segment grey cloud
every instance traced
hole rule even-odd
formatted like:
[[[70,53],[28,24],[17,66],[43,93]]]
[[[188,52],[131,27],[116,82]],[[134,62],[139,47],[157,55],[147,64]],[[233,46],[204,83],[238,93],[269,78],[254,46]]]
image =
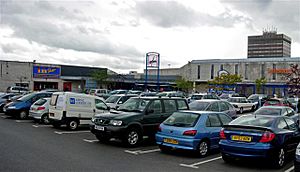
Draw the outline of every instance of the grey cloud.
[[[173,1],[136,1],[136,7],[137,13],[152,23],[158,26],[167,28],[171,27],[182,26],[189,27],[206,26],[234,27],[232,26],[236,23],[249,21],[250,19],[242,16],[230,14],[227,10],[225,13],[215,16],[195,11],[193,9],[185,7],[185,6],[177,2]]]
[[[24,51],[22,52],[26,52],[30,51],[28,48],[23,46],[19,44],[13,43],[10,43],[6,44],[1,44],[1,47],[4,53],[15,53],[20,52]]]
[[[61,22],[56,22],[52,20],[52,18],[59,19],[57,16],[53,16],[33,17],[37,14],[41,14],[44,10],[46,14],[48,9],[54,9],[53,13],[58,12],[64,16],[72,16],[68,9],[62,8],[57,8],[48,3],[42,4],[43,8],[38,8],[35,6],[41,6],[41,4],[29,3],[23,6],[17,3],[17,6],[7,3],[3,11],[2,20],[2,25],[9,25],[14,31],[14,36],[24,38],[29,41],[33,41],[38,43],[57,48],[70,49],[77,51],[84,51],[115,56],[123,56],[124,54],[130,57],[139,57],[143,55],[135,48],[127,45],[117,45],[110,41],[104,36],[100,34],[95,35],[89,32],[92,30],[89,30],[79,22],[71,22],[67,20],[61,20]],[[28,7],[31,7],[36,10],[27,10]],[[14,12],[19,10],[20,13],[17,14]],[[68,24],[72,24],[72,26],[68,26]],[[64,23],[62,24],[56,24],[58,23]],[[50,10],[48,13],[50,14]]]
[[[239,0],[231,1],[223,0],[222,3],[242,12],[245,13],[253,19],[253,25],[256,25],[257,28],[264,28],[273,26],[277,28],[279,33],[284,33],[291,37],[295,41],[300,42],[300,1],[296,1],[290,0],[286,1],[278,0],[249,0],[245,1],[243,0]]]

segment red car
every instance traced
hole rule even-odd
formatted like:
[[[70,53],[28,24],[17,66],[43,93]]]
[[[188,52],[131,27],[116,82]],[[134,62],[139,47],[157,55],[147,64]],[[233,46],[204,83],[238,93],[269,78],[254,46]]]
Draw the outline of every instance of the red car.
[[[264,106],[286,106],[290,107],[294,109],[295,107],[288,101],[286,100],[288,99],[273,98],[271,98],[267,100],[266,101],[263,105]]]

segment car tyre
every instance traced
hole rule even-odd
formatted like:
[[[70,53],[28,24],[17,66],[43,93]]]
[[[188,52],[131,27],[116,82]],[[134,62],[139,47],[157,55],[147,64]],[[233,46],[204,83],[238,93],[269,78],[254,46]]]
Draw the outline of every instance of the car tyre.
[[[96,136],[96,138],[100,141],[98,142],[106,143],[111,139],[107,136],[98,134],[94,136]]]
[[[160,151],[164,153],[167,153],[171,151],[171,148],[167,146],[161,145],[159,145]]]
[[[241,107],[239,111],[240,114],[244,113],[243,112],[243,107]]]
[[[66,122],[68,123],[66,124],[68,129],[70,130],[74,130],[78,129],[79,123],[80,122],[76,119],[70,119]]]
[[[127,132],[126,131],[125,139],[124,137],[123,141],[127,146],[131,147],[135,147],[140,143],[142,136],[140,132],[141,131],[137,131],[139,130],[135,128],[129,128]]]
[[[28,117],[28,113],[27,112],[23,110],[23,112],[22,110],[19,114],[19,119],[26,119]]]
[[[209,152],[209,142],[206,140],[204,140],[199,143],[197,151],[200,156],[203,157],[207,156]]]
[[[224,154],[222,154],[222,158],[225,163],[232,163],[233,161],[234,160],[230,157]]]
[[[42,114],[41,121],[44,125],[45,124],[50,124],[49,117],[48,113],[47,113],[43,115]]]
[[[273,160],[272,158],[272,163],[273,167],[277,168],[278,169],[282,168],[284,166],[286,158],[286,153],[284,149],[285,148],[280,148],[275,154]]]

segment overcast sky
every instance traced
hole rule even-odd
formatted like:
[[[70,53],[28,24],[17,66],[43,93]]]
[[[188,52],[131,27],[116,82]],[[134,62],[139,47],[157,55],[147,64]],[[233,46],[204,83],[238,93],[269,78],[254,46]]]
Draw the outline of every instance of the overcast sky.
[[[262,29],[276,27],[278,33],[284,33],[292,38],[292,57],[300,57],[300,0],[197,0],[151,1],[117,0],[77,1],[73,0],[55,1],[20,1],[0,0],[1,17],[0,30],[0,60],[34,61],[48,63],[82,65],[106,67],[117,72],[126,73],[131,70],[137,70],[141,72],[145,65],[145,53],[153,51],[161,53],[161,68],[180,67],[192,60],[207,59],[234,59],[247,57],[247,36],[262,34]]]

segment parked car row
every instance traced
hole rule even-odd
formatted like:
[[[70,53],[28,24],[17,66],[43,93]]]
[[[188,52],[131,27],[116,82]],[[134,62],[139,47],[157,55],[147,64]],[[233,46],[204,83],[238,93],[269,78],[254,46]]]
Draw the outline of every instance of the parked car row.
[[[67,92],[38,92],[25,95],[18,99],[5,105],[3,109],[5,114],[14,116],[23,119],[31,117],[46,124],[50,124],[57,128],[65,124],[69,130],[76,130],[81,125],[89,125],[91,131],[100,142],[109,142],[111,138],[119,139],[126,145],[132,147],[138,146],[143,140],[143,136],[154,139],[162,152],[168,152],[174,149],[183,149],[193,151],[202,156],[207,156],[212,149],[220,149],[224,162],[232,162],[237,159],[246,158],[261,158],[267,160],[275,167],[279,168],[283,167],[289,155],[300,157],[300,146],[296,148],[300,140],[299,115],[291,107],[272,104],[260,108],[252,114],[236,116],[236,109],[240,109],[242,103],[249,104],[245,110],[255,110],[257,104],[250,101],[242,97],[231,97],[232,101],[227,101],[215,99],[208,99],[196,100],[189,104],[186,98],[158,96],[144,97],[133,94],[115,94],[117,105],[115,108],[111,108],[106,100],[98,96]],[[125,99],[121,100],[123,96],[129,96]],[[298,158],[294,164],[299,164]]]

